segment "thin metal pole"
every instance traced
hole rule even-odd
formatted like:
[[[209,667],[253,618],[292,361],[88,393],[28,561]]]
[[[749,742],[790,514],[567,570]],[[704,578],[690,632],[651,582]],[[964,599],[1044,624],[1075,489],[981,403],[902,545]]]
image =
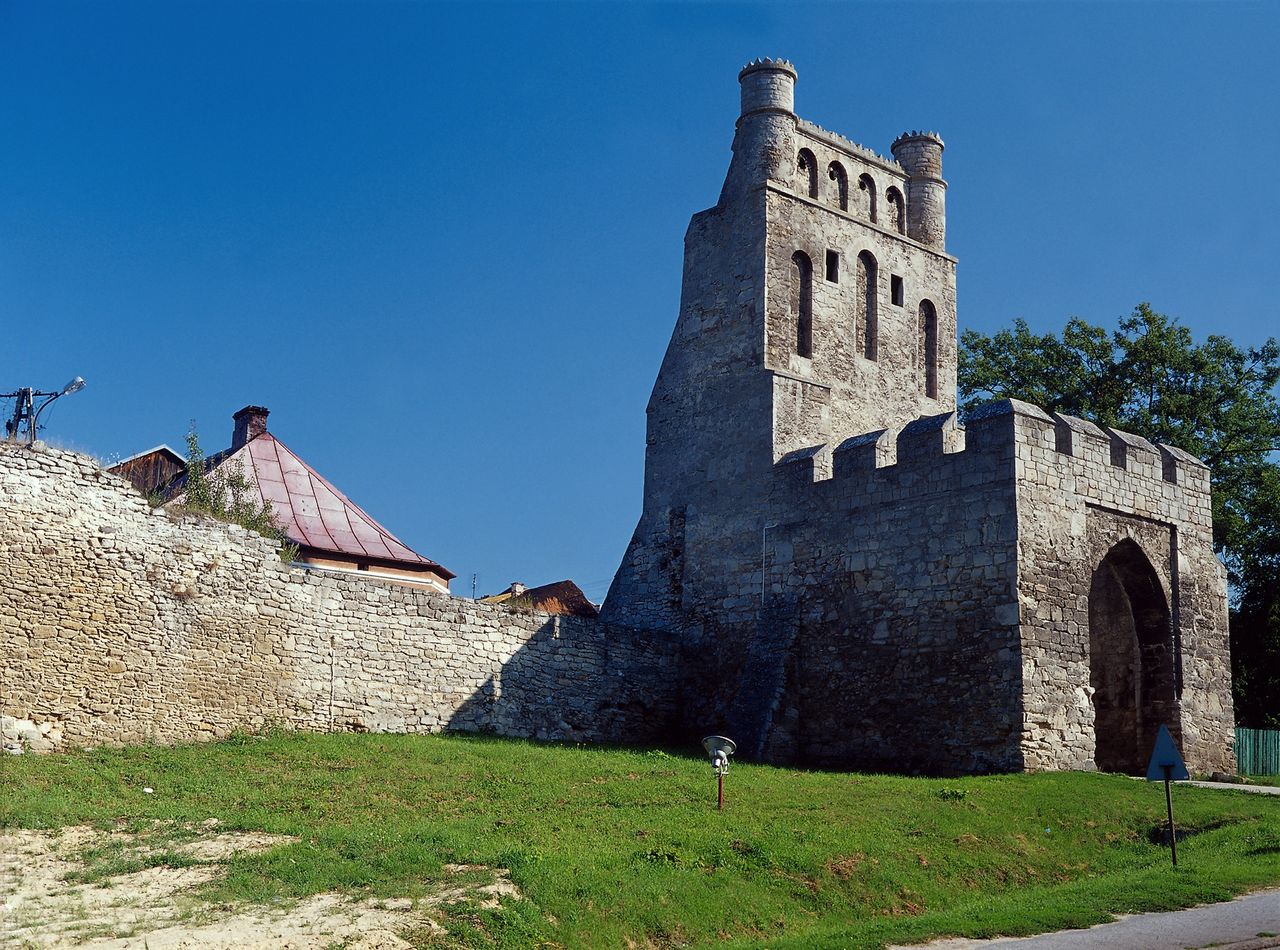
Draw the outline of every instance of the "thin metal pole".
[[[48,406],[62,395],[60,392],[56,394],[49,394],[49,398],[44,401],[38,409],[34,411],[34,415],[29,415],[28,438],[29,444],[33,444],[37,437],[38,421],[39,417]],[[34,403],[30,402],[28,408],[29,414],[34,407]]]
[[[723,810],[724,804],[723,772],[717,772],[718,782],[718,810]]]
[[[1165,778],[1164,782],[1165,786],[1167,808],[1171,847],[1172,865],[1177,867],[1176,840],[1176,831],[1171,801],[1171,781],[1172,765],[1163,766]]]

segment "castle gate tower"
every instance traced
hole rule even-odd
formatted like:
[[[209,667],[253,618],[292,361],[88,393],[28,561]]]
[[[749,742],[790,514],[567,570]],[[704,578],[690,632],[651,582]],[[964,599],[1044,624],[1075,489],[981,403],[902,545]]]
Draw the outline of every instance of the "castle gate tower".
[[[604,621],[679,634],[685,646],[681,740],[716,732],[732,736],[745,757],[934,773],[1056,767],[1129,769],[1160,723],[1168,724],[1194,768],[1230,768],[1232,731],[1224,575],[1213,553],[1207,469],[1187,453],[1010,399],[977,409],[962,427],[956,410],[956,260],[947,254],[942,138],[931,132],[904,132],[886,157],[796,116],[796,69],[784,60],[763,59],[743,68],[732,158],[716,205],[693,216],[686,234],[680,311],[649,401],[643,511],[602,610]]]

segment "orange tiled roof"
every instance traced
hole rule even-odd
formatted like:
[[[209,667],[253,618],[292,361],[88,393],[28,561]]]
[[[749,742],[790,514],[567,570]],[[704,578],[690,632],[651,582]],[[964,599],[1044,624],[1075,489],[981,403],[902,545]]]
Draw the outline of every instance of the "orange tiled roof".
[[[566,580],[526,589],[517,594],[512,587],[498,594],[479,599],[485,603],[515,603],[534,610],[555,614],[594,617],[599,616],[599,609],[587,599],[584,593],[572,580]]]

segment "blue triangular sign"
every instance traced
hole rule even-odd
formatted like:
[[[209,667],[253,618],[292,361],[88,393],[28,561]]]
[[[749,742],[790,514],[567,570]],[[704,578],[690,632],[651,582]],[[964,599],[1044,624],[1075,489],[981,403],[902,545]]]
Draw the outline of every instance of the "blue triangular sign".
[[[1183,760],[1166,726],[1162,724],[1159,729],[1146,777],[1148,781],[1187,780],[1190,776]]]

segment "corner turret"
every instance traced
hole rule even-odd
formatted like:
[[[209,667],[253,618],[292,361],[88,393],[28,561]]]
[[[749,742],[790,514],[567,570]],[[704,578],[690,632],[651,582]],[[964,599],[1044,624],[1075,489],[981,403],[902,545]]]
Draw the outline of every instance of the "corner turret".
[[[728,199],[742,194],[766,181],[789,182],[795,169],[795,137],[794,90],[797,74],[795,67],[787,60],[764,58],[748,63],[739,73],[741,109],[733,146],[734,155],[720,198],[721,205]]]
[[[907,233],[910,238],[942,251],[945,246],[945,194],[947,185],[942,176],[942,152],[945,144],[936,133],[913,131],[901,134],[892,144],[891,150],[895,159],[908,174],[907,189]]]
[[[794,115],[794,87],[797,77],[797,70],[789,61],[764,58],[752,62],[743,67],[739,74],[741,90],[741,118],[763,111],[780,112]]]

